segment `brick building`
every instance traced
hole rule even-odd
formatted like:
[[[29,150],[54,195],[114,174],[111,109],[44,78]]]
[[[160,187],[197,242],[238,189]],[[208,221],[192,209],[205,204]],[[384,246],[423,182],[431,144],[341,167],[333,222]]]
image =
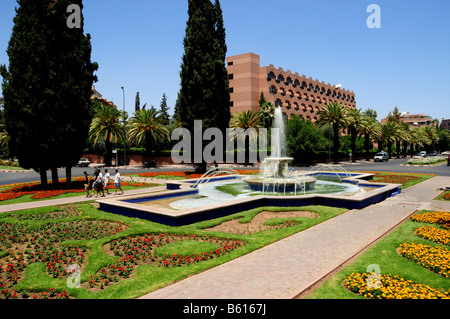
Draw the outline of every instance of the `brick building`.
[[[424,114],[409,114],[409,112],[405,112],[400,115],[400,119],[401,121],[409,124],[411,128],[416,127],[426,126],[430,126],[435,124],[432,118],[431,117]],[[386,123],[387,121],[387,117],[383,119],[382,118],[381,123]]]
[[[327,103],[338,102],[349,108],[356,108],[356,99],[353,91],[346,90],[322,81],[294,73],[289,70],[286,71],[281,68],[276,68],[272,65],[260,67],[260,56],[253,53],[240,54],[242,55],[231,56],[227,58],[227,68],[229,76],[230,88],[230,103],[232,115],[245,110],[251,110],[258,111],[261,92],[263,92],[266,100],[270,102],[275,106],[281,106],[284,114],[288,116],[295,114],[300,115],[314,122],[318,119],[317,112],[323,108]]]
[[[449,131],[450,131],[450,119],[442,119],[440,126],[441,129],[445,129]]]

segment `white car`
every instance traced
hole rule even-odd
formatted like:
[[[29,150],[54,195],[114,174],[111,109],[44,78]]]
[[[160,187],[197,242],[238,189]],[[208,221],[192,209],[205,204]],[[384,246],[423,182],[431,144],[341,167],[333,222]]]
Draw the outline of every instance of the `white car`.
[[[426,151],[422,151],[420,152],[415,156],[418,157],[427,157],[427,152]]]
[[[389,154],[386,152],[381,152],[377,153],[374,157],[374,161],[376,162],[380,162],[384,161],[388,162],[389,160]]]
[[[78,166],[81,167],[88,167],[90,165],[90,161],[89,160],[85,158],[81,158],[78,163]]]

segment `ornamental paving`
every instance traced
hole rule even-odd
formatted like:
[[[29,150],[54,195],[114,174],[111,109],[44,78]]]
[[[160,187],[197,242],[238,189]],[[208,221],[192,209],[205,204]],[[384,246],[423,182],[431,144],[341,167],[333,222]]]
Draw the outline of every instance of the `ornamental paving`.
[[[244,256],[141,297],[141,299],[289,299],[297,297],[325,278],[404,221],[417,210],[426,209],[450,211],[450,203],[432,200],[441,192],[437,189],[450,185],[450,177],[436,177],[404,190],[400,195],[360,210],[353,210],[285,239]]]

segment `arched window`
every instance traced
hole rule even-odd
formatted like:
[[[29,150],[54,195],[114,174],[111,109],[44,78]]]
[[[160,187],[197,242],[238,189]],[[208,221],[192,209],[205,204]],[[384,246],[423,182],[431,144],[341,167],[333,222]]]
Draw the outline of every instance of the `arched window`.
[[[284,88],[280,88],[280,93],[283,97],[284,95],[285,97],[286,93]]]
[[[307,85],[305,81],[303,81],[301,87],[302,89],[306,89],[307,87]]]
[[[308,91],[310,91],[314,89],[314,86],[311,84],[309,84],[308,89]]]
[[[289,77],[287,77],[285,84],[287,85],[292,84],[292,79]]]
[[[271,71],[271,72],[268,73],[268,75],[267,80],[270,81],[271,81],[271,80],[276,78],[275,74]]]
[[[277,79],[277,83],[283,82],[284,81],[284,77],[280,74],[281,75],[278,75]]]
[[[316,93],[320,91],[320,90],[319,86],[316,86],[314,90]]]
[[[289,92],[289,95],[292,99],[294,96],[294,94],[292,90],[287,91]]]
[[[269,93],[272,94],[276,94],[277,92],[277,91],[276,87],[272,85],[269,89]]]
[[[275,107],[282,107],[282,103],[280,99],[277,99],[275,102]]]
[[[300,85],[300,83],[298,79],[295,80],[293,85],[295,86],[293,87],[296,87]]]

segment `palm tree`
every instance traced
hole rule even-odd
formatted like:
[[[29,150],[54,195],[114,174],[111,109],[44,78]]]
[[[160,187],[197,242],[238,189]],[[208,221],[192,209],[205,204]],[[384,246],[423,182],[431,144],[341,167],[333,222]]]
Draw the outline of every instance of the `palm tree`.
[[[332,124],[333,130],[333,143],[334,163],[337,164],[339,159],[339,150],[340,130],[348,125],[349,122],[348,109],[347,109],[339,103],[333,102],[334,103],[327,104],[326,107],[317,113],[320,118],[316,121],[316,125],[323,126]]]
[[[112,141],[117,142],[120,140],[124,140],[126,132],[124,126],[120,122],[121,119],[123,119],[123,113],[114,107],[107,105],[101,105],[97,110],[94,118],[91,124],[90,130],[89,134],[90,138],[94,138],[94,144],[98,143],[100,137],[104,138],[105,146],[105,165],[110,166],[112,158]]]
[[[370,161],[370,151],[373,147],[373,140],[377,138],[377,135],[379,131],[377,129],[377,122],[375,118],[362,114],[360,122],[360,131],[364,136],[364,147],[366,154],[366,161]]]
[[[259,117],[261,120],[261,124],[263,127],[268,129],[272,127],[274,118],[274,113],[275,109],[272,103],[267,101],[265,98],[263,93],[261,92],[260,100],[259,102],[260,108],[258,113]]]
[[[426,143],[426,149],[429,153],[432,150],[434,150],[435,146],[439,139],[439,135],[437,131],[436,127],[432,126],[424,126],[422,131],[423,133],[429,141],[429,143]]]
[[[348,116],[349,120],[348,123],[351,136],[351,148],[353,156],[352,157],[352,162],[356,162],[356,141],[358,133],[361,131],[362,127],[362,117],[361,110],[359,109],[350,109],[348,112]]]
[[[386,123],[381,124],[381,129],[380,133],[379,140],[383,146],[384,145],[387,144],[387,151],[389,154],[389,158],[391,158],[392,146],[393,144],[399,136],[400,129],[400,125],[398,123],[391,121],[389,121]]]
[[[230,127],[236,129],[243,129],[236,132],[239,134],[233,135],[236,139],[245,138],[245,164],[248,165],[249,163],[250,139],[254,140],[257,138],[257,134],[262,126],[261,120],[257,112],[250,110],[246,111],[240,112],[232,116]],[[249,129],[253,129],[255,130],[246,131]]]
[[[159,142],[166,141],[170,141],[170,135],[169,131],[162,123],[162,119],[160,113],[153,108],[149,109],[150,110],[144,109],[138,110],[128,122],[128,140],[130,144],[144,144],[146,151],[146,157],[152,154],[153,147]]]

